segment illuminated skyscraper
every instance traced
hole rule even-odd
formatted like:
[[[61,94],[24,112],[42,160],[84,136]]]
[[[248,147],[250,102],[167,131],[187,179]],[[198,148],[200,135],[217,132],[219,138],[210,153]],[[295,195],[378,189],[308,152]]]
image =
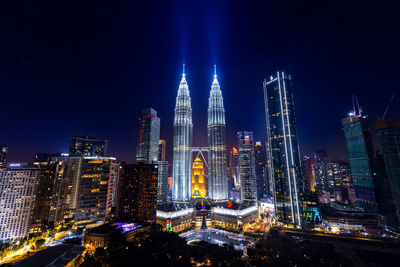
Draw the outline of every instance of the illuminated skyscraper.
[[[204,165],[202,160],[198,157],[197,157],[193,163],[192,170],[192,198],[204,198],[206,195],[205,178]]]
[[[299,152],[296,132],[296,128],[292,90],[291,76],[283,72],[277,72],[275,77],[271,77],[269,81],[264,80],[263,84],[266,115],[267,133],[269,148],[268,150],[270,154],[271,163],[274,186],[275,213],[279,221],[283,223],[297,225],[301,225],[301,215],[299,203],[301,195],[302,183]]]
[[[228,199],[227,169],[226,148],[226,139],[225,134],[226,130],[225,121],[225,110],[224,110],[222,93],[217,78],[216,72],[215,71],[209,98],[208,113],[208,126],[209,162],[208,180],[209,192],[209,198],[212,200],[221,200]]]
[[[253,203],[257,200],[256,191],[255,161],[254,148],[253,132],[243,131],[245,132],[238,132],[239,161],[239,165],[241,188],[241,200],[248,203]]]
[[[74,215],[74,219],[77,224],[87,224],[105,220],[106,216],[110,211],[107,208],[111,209],[112,202],[111,198],[113,193],[108,191],[116,187],[110,184],[115,182],[115,163],[115,158],[109,157],[84,157],[81,167],[75,213]]]
[[[375,197],[374,186],[374,174],[373,170],[374,162],[374,153],[371,132],[371,126],[367,117],[360,114],[356,114],[352,112],[349,117],[342,119],[342,123],[345,135],[348,155],[356,197],[356,205],[362,208],[367,212],[378,212],[378,208]]]
[[[164,140],[160,139],[158,145],[158,160],[161,161],[166,161],[166,140]]]
[[[142,115],[139,119],[138,128],[138,138],[136,155],[136,159],[137,163],[149,163],[154,162],[158,160],[158,147],[160,132],[160,118],[157,117],[157,113],[153,108],[149,108],[142,111]]]
[[[159,164],[126,164],[122,163],[121,167],[119,189],[117,207],[117,217],[123,220],[132,220],[136,222],[147,222],[151,223],[156,221],[157,190],[157,181],[159,174],[158,175]]]
[[[183,73],[177,94],[174,118],[173,157],[173,181],[172,198],[176,201],[190,201],[192,192],[191,187],[192,178],[191,180],[192,168],[192,142],[193,132],[192,115],[191,100],[187,82],[185,77],[185,73]]]
[[[237,148],[233,147],[229,154],[229,169],[230,177],[233,179],[235,188],[236,187],[240,187],[239,162],[239,153]]]
[[[15,238],[22,238],[26,237],[31,225],[37,188],[37,179],[40,171],[35,168],[29,167],[25,164],[19,163],[10,163],[8,168],[0,171],[0,241],[9,241]]]

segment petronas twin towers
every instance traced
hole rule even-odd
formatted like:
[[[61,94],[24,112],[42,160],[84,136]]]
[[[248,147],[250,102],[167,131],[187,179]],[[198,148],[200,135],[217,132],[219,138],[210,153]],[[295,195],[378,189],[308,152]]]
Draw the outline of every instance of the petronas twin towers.
[[[190,201],[192,192],[192,150],[193,130],[191,100],[189,90],[184,71],[182,77],[179,87],[176,102],[174,118],[173,161],[173,185],[172,192],[174,201]],[[209,165],[208,176],[208,186],[209,198],[212,200],[224,200],[228,199],[227,177],[226,143],[225,136],[226,129],[225,122],[225,113],[222,94],[215,70],[209,98],[208,111],[208,142],[209,148],[208,161]]]

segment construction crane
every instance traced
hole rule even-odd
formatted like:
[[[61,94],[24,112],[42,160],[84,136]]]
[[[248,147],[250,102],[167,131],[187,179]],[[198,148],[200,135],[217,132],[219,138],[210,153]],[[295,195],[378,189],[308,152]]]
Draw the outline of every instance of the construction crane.
[[[391,102],[392,102],[395,96],[393,95],[392,95],[386,108],[383,114],[382,119],[383,120],[384,120],[387,113],[390,107]]]

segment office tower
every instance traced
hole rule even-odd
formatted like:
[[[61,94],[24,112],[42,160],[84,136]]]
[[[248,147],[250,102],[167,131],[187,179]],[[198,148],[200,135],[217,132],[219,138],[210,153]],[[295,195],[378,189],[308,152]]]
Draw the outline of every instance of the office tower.
[[[333,196],[335,184],[335,177],[333,176],[334,170],[335,172],[334,167],[332,163],[328,162],[318,162],[320,163],[315,163],[313,167],[314,171],[314,174],[316,182],[317,190],[320,194],[325,193],[329,193]]]
[[[356,197],[356,205],[364,209],[365,212],[378,212],[378,208],[376,202],[374,190],[373,165],[374,154],[371,133],[370,123],[366,116],[362,116],[361,114],[355,114],[355,112],[351,112],[347,118],[342,119],[341,124],[342,122],[346,141],[347,150]]]
[[[9,163],[8,168],[0,171],[0,241],[8,241],[17,238],[22,238],[26,237],[31,225],[34,206],[37,187],[36,181],[39,174],[39,171],[35,168],[28,167],[26,164],[18,163]]]
[[[257,199],[259,200],[264,197],[263,196],[267,194],[269,186],[267,177],[266,160],[266,153],[265,146],[264,144],[260,142],[256,142],[254,147],[255,161],[255,167],[257,195]]]
[[[192,168],[192,198],[202,198],[206,197],[206,192],[205,173],[203,161],[198,157],[197,156],[193,163]]]
[[[53,191],[50,203],[49,220],[49,225],[54,226],[73,220],[77,203],[79,188],[80,177],[84,159],[81,157],[66,157],[55,157],[50,160],[56,165]]]
[[[46,229],[52,228],[53,225],[51,225],[49,219],[51,204],[53,198],[58,190],[59,189],[54,187],[58,184],[55,180],[57,176],[56,177],[57,163],[48,161],[46,163],[42,161],[36,161],[39,158],[35,158],[35,162],[37,165],[39,170],[37,180],[36,178],[37,188],[36,198],[35,200],[31,230],[33,232],[39,232]]]
[[[191,189],[192,145],[193,132],[192,115],[191,100],[187,82],[184,71],[183,73],[176,99],[176,104],[174,114],[174,123],[173,127],[174,131],[173,144],[173,180],[172,199],[175,201],[189,201],[191,198]]]
[[[158,160],[162,161],[166,161],[166,140],[164,140],[160,139],[158,145]]]
[[[167,203],[168,197],[168,162],[166,161],[159,161],[157,162],[158,166],[158,172],[157,191],[157,205],[163,204]]]
[[[315,191],[315,186],[313,172],[313,164],[311,158],[307,156],[304,156],[301,160],[301,165],[303,181],[303,186],[306,191],[316,192]]]
[[[239,161],[239,166],[241,186],[241,201],[248,203],[253,203],[257,200],[256,191],[256,184],[255,165],[254,146],[253,133],[245,131],[243,132],[238,132]]]
[[[107,211],[107,197],[109,196],[108,192],[110,179],[113,177],[115,158],[107,157],[84,157],[81,168],[76,207],[74,217],[75,223],[80,224],[87,224],[94,223],[105,220]]]
[[[400,122],[395,119],[386,119],[384,120],[380,120],[375,123],[376,131],[377,133],[381,151],[383,155],[385,169],[388,182],[393,203],[396,209],[396,216],[400,222]]]
[[[122,164],[122,170],[121,168],[117,210],[117,217],[123,220],[131,220],[135,222],[156,222],[157,190],[158,166],[157,164]]]
[[[229,153],[229,170],[230,176],[234,181],[234,186],[236,187],[240,187],[240,183],[239,166],[239,152],[237,148],[233,147],[231,151]]]
[[[6,161],[8,150],[8,146],[3,144],[1,144],[0,147],[0,169],[6,167]]]
[[[277,72],[275,77],[271,77],[269,81],[264,80],[263,84],[266,115],[267,133],[271,163],[273,171],[275,210],[276,216],[281,223],[297,225],[301,225],[301,214],[299,204],[302,191],[302,182],[299,151],[297,139],[294,109],[294,102],[292,92],[292,87],[291,76],[283,72]]]
[[[208,162],[209,166],[208,171],[208,195],[211,200],[223,200],[228,199],[227,172],[226,145],[226,138],[225,113],[222,94],[219,83],[217,79],[217,75],[215,70],[209,98],[208,111],[208,139],[209,151]]]
[[[107,153],[107,149],[108,141],[106,140],[102,140],[94,138],[96,137],[84,136],[72,136],[71,139],[69,153],[70,156],[105,156]]]
[[[160,118],[157,117],[157,113],[154,109],[149,108],[142,111],[142,115],[139,119],[138,128],[138,138],[136,156],[136,163],[149,163],[154,162],[158,160],[158,147],[160,132]]]

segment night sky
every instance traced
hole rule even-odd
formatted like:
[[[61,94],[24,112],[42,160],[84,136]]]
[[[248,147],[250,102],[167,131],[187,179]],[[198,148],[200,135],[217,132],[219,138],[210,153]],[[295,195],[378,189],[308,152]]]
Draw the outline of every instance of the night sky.
[[[398,88],[400,53],[398,9],[382,1],[321,1],[137,1],[14,1],[0,8],[0,77],[1,121],[0,142],[9,145],[9,161],[32,161],[36,152],[67,152],[70,136],[87,134],[109,140],[109,154],[131,163],[135,156],[137,120],[143,108],[152,107],[157,110],[162,123],[161,136],[169,146],[168,157],[172,158],[172,129],[175,100],[182,69],[182,63],[186,63],[186,73],[192,100],[194,131],[194,146],[206,145],[207,102],[215,63],[224,98],[229,148],[236,143],[236,131],[253,130],[257,140],[265,140],[265,120],[262,81],[278,70],[292,73],[298,134],[301,153],[306,155],[316,149],[326,149],[332,159],[346,158],[346,150],[340,120],[352,109],[351,94],[357,95],[365,114],[373,119],[382,114],[392,94],[396,95],[389,112],[390,116],[398,116],[400,110]]]

